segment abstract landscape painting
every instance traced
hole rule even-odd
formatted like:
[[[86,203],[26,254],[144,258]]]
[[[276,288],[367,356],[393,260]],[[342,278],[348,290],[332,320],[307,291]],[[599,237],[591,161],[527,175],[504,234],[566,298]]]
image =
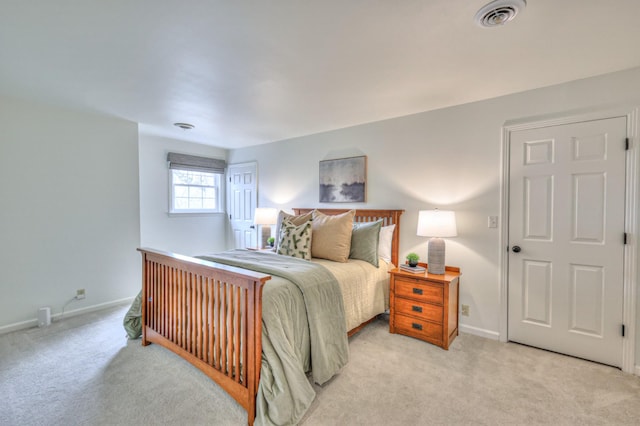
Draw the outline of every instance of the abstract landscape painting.
[[[366,156],[320,161],[319,166],[319,180],[320,184],[319,189],[320,194],[319,201],[329,203],[352,202],[365,202],[366,186]]]

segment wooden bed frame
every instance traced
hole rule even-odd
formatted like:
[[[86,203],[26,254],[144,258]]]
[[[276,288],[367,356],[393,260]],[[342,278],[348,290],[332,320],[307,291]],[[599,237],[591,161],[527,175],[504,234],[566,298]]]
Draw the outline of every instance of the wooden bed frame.
[[[141,247],[143,264],[142,279],[142,346],[156,343],[174,352],[202,371],[218,384],[248,412],[248,424],[252,426],[256,413],[256,397],[261,368],[262,294],[263,285],[272,277],[265,274],[176,254]],[[392,263],[398,264],[400,217],[404,210],[371,210],[356,210],[355,222],[366,222],[383,219],[383,226],[396,224],[392,244]],[[326,214],[341,214],[349,209],[317,209]],[[314,210],[295,208],[295,214],[301,214]],[[352,335],[373,319],[348,332]]]

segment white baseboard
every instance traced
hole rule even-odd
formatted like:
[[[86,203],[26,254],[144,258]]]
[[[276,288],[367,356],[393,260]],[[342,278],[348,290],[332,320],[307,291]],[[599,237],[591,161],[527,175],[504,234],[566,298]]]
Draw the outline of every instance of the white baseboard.
[[[129,297],[113,301],[73,310],[67,311],[64,312],[64,316],[60,313],[52,315],[52,320],[54,321],[59,319],[71,317],[88,313],[108,308],[132,303],[135,297]]]
[[[52,321],[58,320],[88,313],[121,305],[131,304],[135,297],[131,297],[103,303],[69,311],[65,311],[63,317],[62,313],[52,314]],[[37,318],[29,320],[15,323],[0,327],[0,335],[29,328],[35,327],[39,324]]]
[[[470,334],[494,340],[499,340],[499,333],[497,332],[479,328],[463,324],[459,324],[459,331],[461,332]]]
[[[20,330],[34,327],[38,325],[37,319],[34,319],[7,325],[0,327],[0,335]]]

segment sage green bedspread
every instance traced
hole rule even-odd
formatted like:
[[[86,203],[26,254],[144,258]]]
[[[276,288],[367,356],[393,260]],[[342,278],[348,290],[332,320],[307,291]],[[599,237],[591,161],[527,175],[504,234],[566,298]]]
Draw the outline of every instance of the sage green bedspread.
[[[336,279],[326,268],[308,261],[272,253],[241,250],[234,250],[200,258],[273,275],[263,288],[263,316],[261,377],[258,391],[256,424],[296,424],[306,412],[315,397],[315,393],[305,374],[311,369],[314,383],[323,384],[347,364],[349,356],[347,334],[342,295]]]
[[[261,379],[258,390],[256,424],[269,425],[288,425],[298,423],[315,398],[315,392],[306,375],[311,370],[314,383],[322,385],[346,365],[349,357],[346,325],[342,295],[335,277],[323,266],[303,260],[271,253],[242,250],[234,250],[199,258],[269,274],[273,277],[263,287]],[[140,294],[125,317],[124,326],[131,338],[140,337],[140,312]]]
[[[140,291],[136,298],[135,298],[125,316],[123,321],[123,325],[127,334],[130,339],[136,339],[142,336],[141,309],[141,305],[142,291]]]

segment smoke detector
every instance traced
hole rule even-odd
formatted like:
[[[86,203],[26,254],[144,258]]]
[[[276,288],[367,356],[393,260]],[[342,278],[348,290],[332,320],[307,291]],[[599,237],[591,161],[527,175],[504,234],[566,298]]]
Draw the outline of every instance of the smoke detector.
[[[483,7],[475,14],[474,21],[480,26],[486,28],[501,26],[514,19],[516,15],[526,7],[526,0],[495,0]]]

